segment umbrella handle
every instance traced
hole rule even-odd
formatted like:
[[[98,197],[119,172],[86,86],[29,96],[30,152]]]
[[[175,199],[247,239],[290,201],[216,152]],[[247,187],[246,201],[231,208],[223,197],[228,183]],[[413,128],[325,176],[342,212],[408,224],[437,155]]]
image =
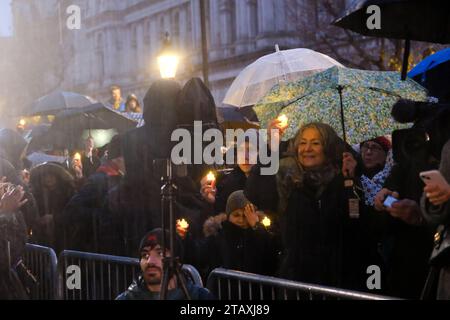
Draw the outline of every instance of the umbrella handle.
[[[401,80],[406,80],[408,69],[409,64],[410,48],[410,40],[406,38],[405,43],[404,54],[403,58],[402,71],[401,76]]]
[[[346,134],[344,116],[343,100],[342,95],[343,87],[339,85],[337,88],[337,89],[339,93],[341,117],[341,122],[343,134],[343,138],[344,142],[347,142],[346,138]]]

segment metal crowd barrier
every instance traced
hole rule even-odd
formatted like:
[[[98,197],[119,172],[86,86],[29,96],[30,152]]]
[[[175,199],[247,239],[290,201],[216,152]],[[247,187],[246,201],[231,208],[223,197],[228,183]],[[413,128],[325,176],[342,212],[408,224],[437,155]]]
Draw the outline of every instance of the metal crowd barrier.
[[[121,293],[125,291],[136,277],[140,271],[139,260],[136,258],[123,257],[65,250],[59,255],[58,273],[59,281],[59,298],[66,300],[113,300]],[[187,265],[183,265],[183,270],[191,279],[196,285],[203,286],[199,273],[193,266]],[[75,269],[79,270],[80,279],[73,278],[77,272]],[[68,268],[73,265],[75,268]],[[75,286],[80,285],[78,288]]]
[[[23,260],[25,265],[35,277],[37,281],[36,285],[31,286],[31,299],[38,300],[51,300],[55,299],[74,300],[112,300],[127,289],[140,271],[139,262],[137,258],[122,257],[73,251],[63,251],[58,260],[53,249],[33,244],[27,244]],[[212,271],[208,278],[207,287],[215,296],[219,300],[325,300],[329,299],[346,300],[393,300],[398,298],[390,297],[302,283],[283,279],[218,268]],[[193,266],[183,264],[183,270],[196,285],[203,286],[201,278],[198,272]],[[71,269],[70,265],[76,267]],[[78,275],[80,279],[75,279]]]
[[[346,290],[321,286],[313,285],[277,278],[218,268],[212,271],[209,276],[207,282],[207,287],[215,296],[219,300],[318,300],[325,300],[329,299],[342,300],[398,300],[398,298],[389,297]]]
[[[33,244],[27,243],[25,249],[23,260],[25,266],[30,272],[37,282],[33,283],[29,277],[28,285],[30,297],[33,300],[53,300],[57,298],[57,258],[53,249]]]

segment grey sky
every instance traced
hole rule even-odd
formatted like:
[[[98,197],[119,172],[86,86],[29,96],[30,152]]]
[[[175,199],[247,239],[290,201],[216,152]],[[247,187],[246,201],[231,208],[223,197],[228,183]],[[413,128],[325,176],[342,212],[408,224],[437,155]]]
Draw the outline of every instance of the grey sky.
[[[10,5],[11,0],[0,0],[0,37],[3,36],[11,36],[12,32],[12,18],[11,14]]]

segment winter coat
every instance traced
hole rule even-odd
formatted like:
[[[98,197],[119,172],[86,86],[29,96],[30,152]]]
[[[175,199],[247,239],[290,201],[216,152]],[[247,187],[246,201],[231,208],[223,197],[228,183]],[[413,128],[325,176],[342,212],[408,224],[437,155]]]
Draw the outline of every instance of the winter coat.
[[[182,92],[178,82],[167,80],[162,80],[154,83],[148,91],[144,99],[144,114],[145,126],[127,132],[124,138],[124,153],[127,172],[126,181],[123,187],[125,198],[120,205],[139,225],[129,227],[139,232],[134,234],[137,241],[149,230],[161,226],[161,192],[162,182],[161,177],[165,175],[166,167],[154,164],[154,160],[163,160],[171,158],[171,151],[175,143],[171,142],[172,132],[180,125],[184,125],[187,120],[183,115],[190,110],[204,110],[203,108],[215,110],[212,96],[206,87],[193,80],[188,82]],[[203,223],[209,213],[210,208],[201,198],[198,183],[202,167],[189,165],[187,177],[175,177],[174,182],[177,187],[175,215],[187,219],[190,225],[190,231],[196,236],[200,236]],[[202,114],[194,113],[195,118]],[[144,226],[147,230],[141,230]]]
[[[66,247],[64,242],[66,233],[67,226],[63,224],[62,217],[62,213],[65,207],[75,192],[75,179],[64,167],[58,164],[50,163],[45,163],[32,169],[30,173],[30,184],[32,192],[35,197],[39,212],[39,217],[33,227],[33,241],[41,245],[52,247],[58,253]],[[44,184],[45,175],[49,174],[56,176],[56,185],[53,190],[49,190]]]
[[[427,199],[425,194],[423,194],[421,200],[422,213],[424,217],[428,222],[434,226],[441,224],[450,225],[450,203],[448,202],[442,205],[437,207],[432,205]],[[444,146],[442,150],[440,167],[439,170],[446,180],[450,183],[450,139]]]
[[[430,203],[423,193],[421,201],[421,205],[422,213],[427,222],[434,228],[438,225],[443,225],[446,229],[448,234],[450,230],[450,201],[440,206],[435,206]],[[439,271],[439,277],[436,298],[440,300],[450,300],[450,260],[448,255],[440,263],[437,267]],[[450,139],[442,149],[442,154],[441,158],[440,171],[446,180],[450,183]],[[446,236],[450,239],[450,234]],[[442,252],[439,254],[443,255]]]
[[[309,283],[360,290],[365,288],[366,258],[371,248],[367,248],[367,242],[362,222],[365,216],[362,205],[359,219],[350,219],[348,212],[348,200],[342,175],[336,174],[327,178],[329,182],[321,185],[321,192],[313,188],[307,183],[287,188],[279,186],[278,188],[281,199],[286,199],[286,204],[282,204],[285,209],[281,217],[282,232],[285,254],[281,272],[281,277]],[[290,170],[281,170],[277,178],[279,183],[286,180],[281,174]],[[291,161],[286,160],[288,166],[295,164]],[[284,194],[288,190],[288,195]]]
[[[427,277],[428,267],[428,260],[431,254],[433,239],[433,230],[429,226],[423,225],[417,226],[408,224],[389,215],[388,220],[388,243],[386,243],[387,273],[387,283],[386,294],[403,298],[418,299],[420,296]],[[432,161],[418,162],[402,163],[394,165],[391,173],[384,184],[384,188],[398,192],[401,199],[410,199],[416,201],[419,205],[423,190],[424,185],[419,176],[419,172],[435,169],[437,165]]]
[[[149,291],[142,277],[141,276],[138,280],[133,282],[128,289],[117,297],[116,300],[160,300],[160,292],[153,292]],[[213,296],[208,289],[199,287],[188,280],[186,284],[187,290],[190,296],[191,300],[197,301],[198,300],[213,300]],[[167,300],[187,300],[183,291],[179,288],[167,291]]]
[[[101,163],[100,159],[95,155],[94,155],[90,158],[83,154],[81,158],[82,167],[83,177],[88,178],[93,174],[95,173],[98,168],[99,166],[100,168]]]
[[[267,275],[275,275],[277,264],[277,252],[272,242],[272,237],[261,224],[257,224],[256,229],[249,228],[244,230],[228,221],[221,222],[221,227],[217,229],[217,233],[210,236],[202,240],[197,241],[196,246],[195,262],[192,263],[202,270],[205,277],[214,269],[220,267],[227,269],[236,270],[258,274]]]
[[[277,175],[261,175],[259,166],[254,167],[247,181],[245,192],[247,198],[261,210],[270,210],[276,213],[275,218],[280,221],[280,233],[283,239],[284,254],[280,277],[307,282],[363,290],[366,286],[366,273],[368,252],[372,252],[375,248],[368,248],[364,227],[366,214],[363,195],[359,194],[360,200],[360,219],[350,219],[348,211],[348,195],[344,187],[344,180],[341,172],[343,152],[351,152],[360,164],[359,158],[348,144],[344,143],[330,127],[323,124],[314,124],[322,133],[326,165],[320,170],[305,170],[299,164],[297,153],[302,131],[300,130],[290,144],[289,151],[290,156],[281,159]],[[318,176],[322,178],[316,178],[314,182],[312,177]],[[358,187],[358,178],[355,183]],[[312,187],[318,182],[318,186]]]
[[[122,237],[115,230],[116,223],[112,216],[108,206],[108,192],[117,186],[122,176],[116,175],[108,174],[108,170],[102,170],[106,166],[101,166],[97,173],[91,176],[81,190],[73,196],[67,205],[63,213],[63,223],[68,227],[69,231],[67,235],[67,249],[72,249],[81,251],[105,253],[114,254],[121,246]]]

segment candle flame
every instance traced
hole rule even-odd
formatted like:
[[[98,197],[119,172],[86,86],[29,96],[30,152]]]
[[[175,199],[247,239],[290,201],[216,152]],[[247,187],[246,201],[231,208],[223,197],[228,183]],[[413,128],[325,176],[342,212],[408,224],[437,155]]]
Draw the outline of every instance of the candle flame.
[[[267,228],[268,226],[269,228],[271,224],[271,220],[266,216],[262,221],[262,224]]]
[[[75,152],[74,159],[75,160],[81,160],[81,154],[77,152],[76,154]]]
[[[184,230],[187,230],[189,228],[189,224],[188,223],[185,219],[180,219],[182,220],[177,220],[177,226]]]
[[[210,171],[207,175],[207,181],[210,182],[215,181],[216,179],[216,178],[212,171]]]
[[[281,124],[283,127],[287,126],[288,122],[288,117],[285,115],[283,114],[279,116],[278,119],[281,123]]]
[[[25,126],[26,122],[26,120],[24,119],[20,119],[19,123],[21,126]]]

